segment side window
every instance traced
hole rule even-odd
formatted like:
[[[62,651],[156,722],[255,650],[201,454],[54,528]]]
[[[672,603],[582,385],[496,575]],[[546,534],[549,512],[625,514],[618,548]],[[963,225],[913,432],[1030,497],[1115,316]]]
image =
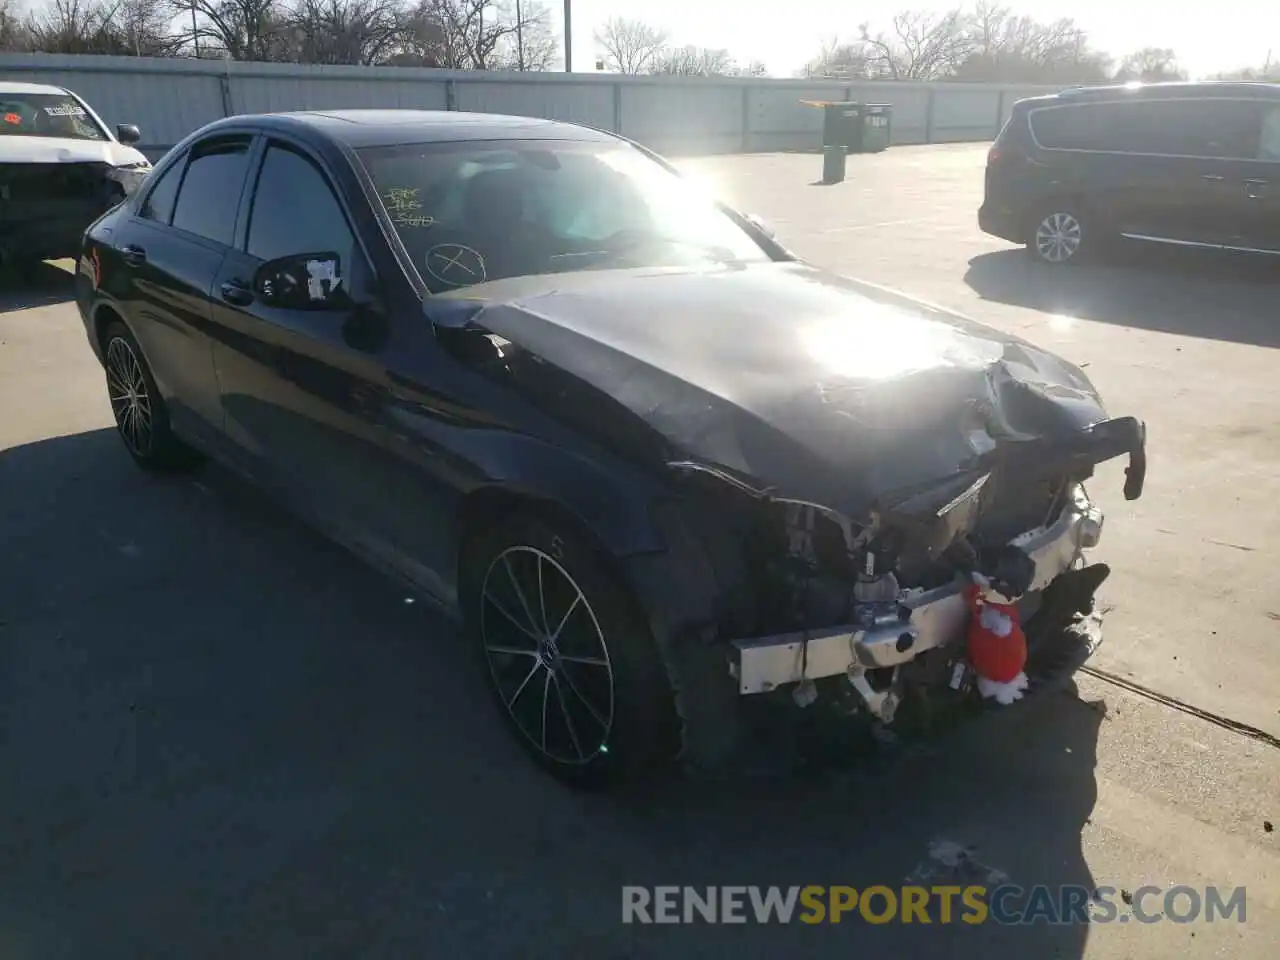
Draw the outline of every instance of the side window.
[[[1090,108],[1078,106],[1033,109],[1030,114],[1030,124],[1035,140],[1043,147],[1053,149],[1097,149],[1098,131],[1095,124],[1091,123]]]
[[[1257,158],[1264,160],[1280,162],[1280,105],[1269,108],[1262,122],[1260,143]]]
[[[347,273],[356,246],[354,236],[332,187],[320,169],[306,157],[286,147],[273,144],[266,151],[255,191],[248,230],[247,253],[264,261],[281,257],[313,252],[334,251],[339,255],[339,269]]]
[[[248,162],[248,141],[224,142],[194,148],[177,200],[172,219],[172,226],[228,246],[233,242],[238,203]]]
[[[170,221],[173,211],[179,185],[186,162],[185,156],[173,163],[166,169],[149,193],[139,212],[139,216],[167,225]]]
[[[1139,132],[1146,152],[1177,156],[1233,159],[1252,158],[1257,155],[1260,127],[1260,111],[1254,102],[1204,99],[1179,101],[1158,101],[1147,104],[1133,129]]]
[[[1104,103],[1035,110],[1032,115],[1032,128],[1038,143],[1047,148],[1093,150],[1170,156],[1228,158],[1251,158],[1258,150],[1259,119],[1257,108],[1252,102],[1204,99],[1200,100],[1155,100]]]

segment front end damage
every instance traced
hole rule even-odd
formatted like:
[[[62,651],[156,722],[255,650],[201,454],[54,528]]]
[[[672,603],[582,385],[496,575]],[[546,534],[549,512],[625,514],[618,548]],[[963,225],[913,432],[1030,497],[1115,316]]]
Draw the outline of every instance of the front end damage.
[[[668,465],[682,477],[684,493],[658,510],[658,521],[678,551],[698,544],[715,583],[716,609],[670,646],[690,645],[702,655],[673,656],[686,673],[676,683],[690,688],[693,670],[720,671],[739,702],[769,700],[804,709],[818,702],[881,727],[916,729],[932,715],[979,702],[964,640],[970,612],[964,589],[977,578],[1015,599],[1028,642],[1027,674],[1033,691],[1053,681],[1068,679],[1101,642],[1092,598],[1110,570],[1085,558],[1102,537],[1103,513],[1084,488],[1097,463],[1127,454],[1125,498],[1139,498],[1145,478],[1145,426],[1132,418],[1102,421],[1071,439],[1002,447],[983,471],[961,475],[855,520],[822,506],[778,497],[712,466],[685,460]],[[691,720],[710,726],[725,723],[707,703],[690,704],[686,695],[686,749],[704,763],[709,731],[688,729]],[[702,677],[696,697],[713,701],[715,684]],[[668,610],[681,608],[678,585],[668,587]]]
[[[952,578],[937,586],[903,586],[892,569],[875,574],[875,553],[866,552],[867,566],[851,585],[850,619],[846,624],[730,641],[728,668],[742,695],[765,693],[793,685],[800,701],[809,696],[814,681],[843,676],[868,713],[886,723],[892,723],[908,683],[952,678],[956,662],[963,662],[962,642],[969,611],[962,593],[968,572],[984,572],[981,565],[954,561]],[[1065,487],[1063,501],[1043,523],[1013,539],[1007,546],[1029,558],[1035,571],[1021,596],[1024,617],[1033,618],[1045,591],[1052,586],[1069,595],[1070,613],[1083,612],[1101,580],[1095,567],[1084,567],[1084,551],[1097,545],[1102,529],[1102,511],[1090,501],[1081,484]],[[922,669],[930,657],[950,668],[935,676]]]
[[[76,256],[84,230],[100,216],[125,198],[136,186],[145,171],[117,167],[105,162],[0,163],[0,264]]]
[[[978,698],[965,643],[973,612],[967,589],[976,582],[1015,602],[1027,643],[1026,677],[1031,687],[1084,661],[1097,639],[1075,628],[1108,570],[1084,559],[1101,535],[1103,515],[1084,490],[1099,463],[1127,456],[1124,497],[1137,500],[1145,483],[1145,425],[1132,417],[1111,418],[1082,370],[1034,345],[940,310],[796,263],[747,269],[569,274],[494,282],[481,292],[433,297],[431,317],[438,334],[458,356],[622,461],[637,464],[663,493],[648,501],[649,519],[665,549],[648,548],[621,555],[628,584],[647,614],[683,719],[685,761],[693,768],[717,767],[753,749],[742,718],[764,703],[809,716],[816,701],[870,721],[872,729],[911,727],[910,716]]]

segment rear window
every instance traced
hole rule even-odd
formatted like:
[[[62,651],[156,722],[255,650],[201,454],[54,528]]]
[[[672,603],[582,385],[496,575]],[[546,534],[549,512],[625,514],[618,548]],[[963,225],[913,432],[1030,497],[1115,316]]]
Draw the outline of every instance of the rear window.
[[[1253,102],[1214,99],[1113,102],[1035,109],[1031,115],[1032,130],[1037,141],[1044,148],[1088,150],[1176,156],[1226,158],[1252,158],[1257,152],[1261,121],[1260,108]]]
[[[50,137],[101,141],[108,140],[107,135],[75,98],[65,94],[0,94],[0,136],[19,136]]]

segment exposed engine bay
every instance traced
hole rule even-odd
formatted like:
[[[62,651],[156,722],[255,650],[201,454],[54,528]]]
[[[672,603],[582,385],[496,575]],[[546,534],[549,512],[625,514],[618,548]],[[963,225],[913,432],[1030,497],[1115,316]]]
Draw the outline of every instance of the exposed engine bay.
[[[63,163],[24,163],[0,163],[0,263],[20,255],[30,260],[73,255],[78,248],[80,236],[90,223],[125,197],[134,188],[137,177],[134,171],[124,170],[105,162]]]
[[[826,682],[828,692],[850,700],[849,709],[891,724],[910,687],[967,689],[964,630],[969,614],[962,589],[974,580],[1017,603],[1028,620],[1043,611],[1046,596],[1055,608],[1045,616],[1069,617],[1086,610],[1108,571],[1104,565],[1083,566],[1083,551],[1098,543],[1103,517],[1081,485],[1089,471],[1031,480],[998,471],[983,474],[942,506],[923,515],[888,508],[861,525],[819,505],[772,497],[767,491],[755,490],[714,469],[690,462],[669,464],[695,484],[735,489],[738,497],[709,497],[699,511],[706,545],[717,543],[717,579],[739,585],[723,613],[722,634],[731,636],[729,668],[742,695],[787,690],[802,708],[818,697],[816,682]],[[717,537],[712,528],[735,533]]]

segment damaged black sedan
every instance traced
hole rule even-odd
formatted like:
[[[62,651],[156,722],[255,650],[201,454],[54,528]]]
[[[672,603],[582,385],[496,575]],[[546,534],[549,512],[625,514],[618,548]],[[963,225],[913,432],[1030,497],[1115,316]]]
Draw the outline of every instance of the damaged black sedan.
[[[78,301],[127,452],[145,469],[183,469],[210,455],[274,492],[365,558],[405,579],[462,620],[498,709],[522,744],[550,770],[572,781],[648,771],[678,757],[698,767],[726,756],[750,704],[779,701],[798,711],[827,700],[874,726],[900,723],[905,707],[938,696],[1012,702],[1052,667],[1074,669],[1095,642],[1079,633],[1073,649],[1053,639],[1086,609],[1107,568],[1083,560],[1100,536],[1103,517],[1082,486],[1101,461],[1127,456],[1125,497],[1141,496],[1146,428],[1135,418],[1111,419],[1082,371],[1031,344],[868,284],[829,274],[794,257],[759,223],[705,196],[649,151],[613,135],[565,123],[449,112],[359,111],[228,118],[198,131],[168,154],[141,190],[88,231],[78,274]]]

